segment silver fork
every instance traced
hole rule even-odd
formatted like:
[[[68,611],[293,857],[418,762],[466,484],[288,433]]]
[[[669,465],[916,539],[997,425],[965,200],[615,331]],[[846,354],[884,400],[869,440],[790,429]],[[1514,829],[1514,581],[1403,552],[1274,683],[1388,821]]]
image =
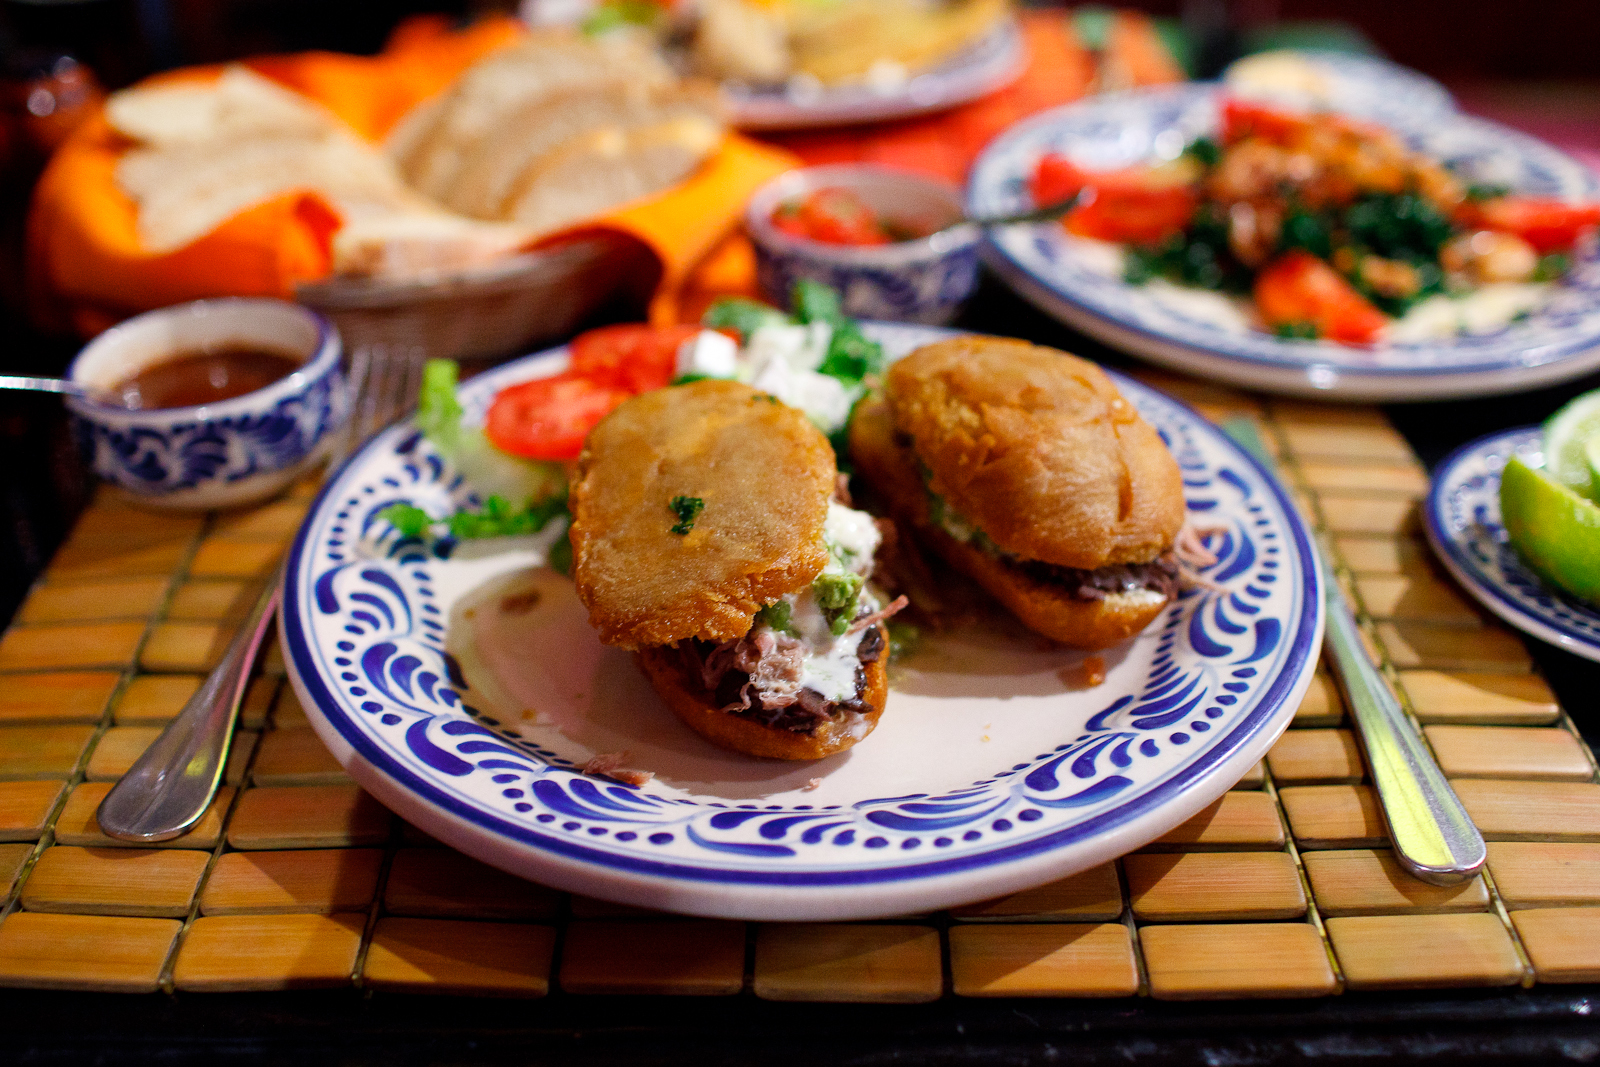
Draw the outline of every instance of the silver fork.
[[[216,667],[178,715],[109,792],[96,812],[100,828],[110,837],[149,844],[178,837],[198,822],[210,805],[220,783],[242,700],[257,656],[281,597],[284,565],[281,561],[251,612]],[[375,345],[357,347],[352,353],[347,377],[353,398],[347,431],[331,460],[335,466],[359,444],[412,410],[420,386],[423,354],[419,347],[396,349]]]

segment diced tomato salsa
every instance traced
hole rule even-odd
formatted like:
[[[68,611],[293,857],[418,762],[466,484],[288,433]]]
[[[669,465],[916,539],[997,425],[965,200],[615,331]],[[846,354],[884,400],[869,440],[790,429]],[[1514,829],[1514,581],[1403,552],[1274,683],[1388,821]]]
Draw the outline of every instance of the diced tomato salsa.
[[[927,230],[882,217],[853,190],[837,187],[829,187],[814,191],[804,198],[783,203],[772,213],[771,222],[776,229],[791,236],[826,244],[857,246],[878,246],[926,236]]]

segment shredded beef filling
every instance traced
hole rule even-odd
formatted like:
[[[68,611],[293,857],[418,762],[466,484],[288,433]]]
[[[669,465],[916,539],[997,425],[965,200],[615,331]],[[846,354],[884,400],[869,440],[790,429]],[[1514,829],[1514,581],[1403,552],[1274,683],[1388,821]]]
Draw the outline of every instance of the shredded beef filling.
[[[802,641],[763,628],[735,641],[718,644],[697,640],[681,642],[676,648],[684,668],[706,688],[722,711],[747,717],[767,726],[808,734],[829,720],[850,712],[864,713],[869,710],[862,697],[865,686],[865,665],[875,662],[885,652],[881,628],[874,627],[863,634],[858,646],[855,694],[849,700],[829,701],[816,691],[798,686],[804,653]]]
[[[1180,562],[1170,551],[1147,563],[1115,565],[1089,570],[1064,567],[1033,560],[1020,560],[1013,557],[1005,557],[1009,563],[1034,580],[1059,586],[1075,599],[1097,601],[1113,594],[1149,590],[1171,598],[1183,588],[1183,572]]]

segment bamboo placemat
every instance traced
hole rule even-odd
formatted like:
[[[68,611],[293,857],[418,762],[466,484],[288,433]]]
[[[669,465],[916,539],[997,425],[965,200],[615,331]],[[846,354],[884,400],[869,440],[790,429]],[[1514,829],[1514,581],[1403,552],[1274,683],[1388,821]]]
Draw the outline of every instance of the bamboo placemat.
[[[186,699],[225,644],[308,507],[312,484],[253,512],[197,518],[152,516],[100,495],[0,641],[0,985],[93,990],[260,990],[329,987],[514,996],[610,994],[749,995],[770,999],[887,1002],[1002,996],[1211,998],[1331,996],[1345,990],[1520,985],[1600,980],[1600,790],[1593,758],[1516,636],[1469,603],[1434,567],[1417,525],[1426,472],[1379,411],[1263,399],[1162,374],[1144,376],[1214,419],[1253,417],[1277,454],[1302,510],[1329,533],[1376,658],[1402,695],[1490,845],[1487,875],[1447,890],[1413,881],[1393,863],[1338,692],[1322,673],[1270,757],[1207,811],[1135,855],[1050,885],[941,914],[870,923],[785,925],[694,920],[625,908],[524,883],[443,847],[395,819],[346,777],[312,733],[271,652],[251,688],[221,795],[197,830],[161,848],[124,847],[100,834],[92,817],[99,800]]]

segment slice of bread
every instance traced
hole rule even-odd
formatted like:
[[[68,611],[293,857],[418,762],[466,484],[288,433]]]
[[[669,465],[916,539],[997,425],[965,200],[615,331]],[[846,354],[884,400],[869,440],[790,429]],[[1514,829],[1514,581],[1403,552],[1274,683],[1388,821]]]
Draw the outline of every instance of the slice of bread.
[[[765,725],[749,717],[726,712],[713,705],[703,686],[687,674],[669,648],[659,647],[638,651],[635,658],[662,700],[693,730],[717,746],[747,755],[784,760],[816,760],[844,751],[866,737],[875,727],[884,710],[888,698],[887,667],[888,630],[879,623],[884,651],[875,662],[864,665],[865,683],[862,699],[869,710],[853,723],[846,718],[834,718],[807,734]]]
[[[293,190],[319,192],[345,216],[428,209],[426,203],[404,187],[383,156],[351,137],[330,132],[312,139],[293,135],[257,137],[234,141],[172,144],[131,149],[119,159],[115,177],[120,188],[139,205],[138,230],[142,247],[153,252],[170,251],[190,243],[251,206]]]
[[[333,272],[339,276],[421,280],[432,275],[443,277],[483,267],[523,249],[535,237],[527,228],[511,224],[483,222],[439,211],[414,211],[405,213],[379,212],[365,216],[348,216],[333,238]]]
[[[1111,594],[1099,600],[1077,599],[1061,586],[1038,579],[1001,558],[953,537],[929,518],[927,492],[911,449],[896,443],[894,426],[887,401],[879,395],[867,398],[858,406],[850,428],[850,453],[860,472],[887,504],[897,520],[912,525],[918,537],[956,569],[970,576],[1032,630],[1071,647],[1091,650],[1110,647],[1138,633],[1155,620],[1170,599],[1162,593],[1144,590]]]
[[[239,65],[229,65],[214,81],[178,80],[125,89],[111,95],[106,102],[106,118],[119,133],[147,145],[192,145],[260,138],[317,138],[344,128],[343,123],[317,103]]]
[[[500,122],[496,137],[482,139],[463,162],[458,180],[443,200],[445,205],[464,214],[483,219],[511,218],[516,201],[535,181],[528,176],[565,147],[577,144],[596,131],[607,129],[631,130],[664,124],[678,118],[701,119],[720,128],[721,104],[715,93],[696,86],[670,90],[646,85],[614,86],[568,93],[552,99],[527,102]]]
[[[540,232],[553,230],[665,190],[683,180],[717,147],[725,133],[720,121],[691,107],[679,113],[646,118],[638,124],[606,125],[566,144],[525,171],[507,199],[504,217]]]
[[[657,54],[628,37],[594,42],[574,32],[551,29],[537,32],[522,44],[492,54],[466,70],[437,102],[424,103],[419,118],[403,120],[389,144],[389,151],[410,186],[441,202],[445,202],[481,140],[503,136],[502,122],[524,106],[574,92],[626,85],[665,86],[675,81],[671,71]]]

